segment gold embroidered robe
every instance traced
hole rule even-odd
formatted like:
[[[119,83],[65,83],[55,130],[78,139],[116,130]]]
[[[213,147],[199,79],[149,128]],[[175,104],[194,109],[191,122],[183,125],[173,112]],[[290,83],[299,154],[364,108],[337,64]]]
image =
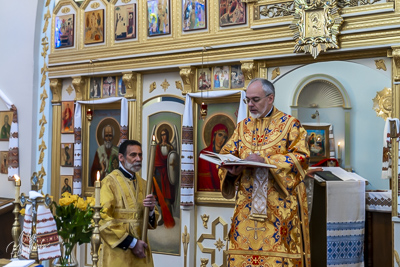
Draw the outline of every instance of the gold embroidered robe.
[[[146,242],[149,247],[146,251],[146,259],[141,259],[135,256],[130,249],[124,250],[117,247],[128,235],[140,239],[142,233],[143,217],[144,210],[143,201],[145,195],[146,185],[146,181],[142,179],[138,173],[136,173],[136,188],[134,182],[124,177],[121,171],[117,169],[111,172],[106,178],[102,180],[101,193],[101,202],[104,208],[108,208],[106,214],[100,222],[100,233],[102,240],[102,244],[100,248],[100,253],[99,266],[108,267],[118,267],[127,266],[140,267],[144,266],[149,267],[153,266],[153,262],[150,245],[147,239]],[[153,229],[156,227],[159,214],[155,207],[155,225],[149,225],[147,229]]]
[[[303,181],[308,164],[309,152],[306,142],[306,132],[297,119],[274,108],[272,115],[268,117],[256,119],[248,118],[240,122],[232,136],[222,149],[221,154],[231,153],[241,158],[245,158],[251,153],[259,153],[264,159],[266,163],[277,165],[276,169],[270,168],[267,192],[267,221],[255,221],[250,219],[252,200],[254,169],[247,168],[237,177],[227,174],[226,169],[220,169],[219,174],[221,181],[221,190],[224,198],[233,198],[235,194],[235,185],[238,185],[235,208],[230,231],[228,256],[229,266],[310,266],[310,252],[308,214],[305,186]]]

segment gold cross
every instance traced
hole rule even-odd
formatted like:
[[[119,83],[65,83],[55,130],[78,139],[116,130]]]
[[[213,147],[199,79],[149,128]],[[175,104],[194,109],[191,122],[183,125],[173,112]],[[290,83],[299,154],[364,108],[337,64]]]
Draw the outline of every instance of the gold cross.
[[[254,230],[255,231],[254,235],[254,239],[257,240],[258,238],[257,231],[265,231],[266,229],[267,228],[263,227],[258,228],[257,226],[258,222],[256,221],[254,221],[255,225],[255,227],[253,228],[249,226],[245,229],[248,231]]]

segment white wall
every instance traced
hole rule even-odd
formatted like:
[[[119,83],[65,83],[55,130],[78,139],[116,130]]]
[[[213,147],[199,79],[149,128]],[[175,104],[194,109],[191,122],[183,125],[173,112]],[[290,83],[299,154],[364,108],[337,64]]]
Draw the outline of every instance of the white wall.
[[[389,181],[381,179],[383,135],[385,121],[376,115],[376,113],[373,109],[373,99],[378,91],[380,91],[385,87],[391,88],[391,77],[385,72],[365,65],[358,62],[334,61],[332,62],[327,62],[311,64],[301,67],[287,74],[275,83],[276,93],[275,103],[278,109],[289,114],[291,113],[291,108],[293,93],[300,81],[306,77],[315,74],[323,74],[330,75],[341,83],[347,92],[349,96],[351,104],[350,117],[350,145],[351,154],[350,152],[351,166],[356,173],[367,179],[370,183],[367,189],[389,189]],[[333,113],[325,114],[327,118],[337,116],[332,108]],[[312,122],[308,115],[305,122]],[[335,128],[334,133],[340,132],[340,128]],[[344,133],[339,133],[339,137],[343,138]],[[391,68],[387,62],[387,66],[389,73]],[[368,61],[374,62],[372,58]]]
[[[35,161],[33,154],[36,150],[36,139],[35,130],[37,109],[35,104],[37,97],[37,77],[34,76],[36,66],[35,59],[38,52],[35,48],[35,37],[37,25],[37,16],[38,4],[40,7],[39,12],[42,13],[42,1],[38,0],[22,0],[18,1],[1,1],[0,16],[0,34],[1,38],[0,47],[1,54],[0,67],[0,88],[15,105],[18,109],[19,125],[19,151],[20,173],[22,186],[21,191],[27,193],[30,187],[30,178],[32,174],[32,162]],[[0,190],[0,197],[14,198],[14,182],[8,181],[6,174],[0,174],[1,183]],[[0,150],[4,151],[8,150],[8,142],[0,141]],[[0,100],[0,110],[7,110],[4,102]]]

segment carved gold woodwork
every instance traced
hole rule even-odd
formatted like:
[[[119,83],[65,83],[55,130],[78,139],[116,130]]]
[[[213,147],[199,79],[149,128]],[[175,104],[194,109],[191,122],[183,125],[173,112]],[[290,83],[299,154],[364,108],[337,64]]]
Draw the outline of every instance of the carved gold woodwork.
[[[394,249],[394,254],[397,265],[400,266],[400,257],[397,251],[395,250]]]
[[[258,77],[266,79],[268,79],[268,69],[266,65],[266,62],[264,61],[260,61],[262,62],[258,62]]]
[[[183,91],[183,86],[181,81],[175,81],[176,88],[182,91]]]
[[[184,89],[182,93],[184,95],[188,93],[194,92],[195,82],[195,68],[190,66],[182,66],[184,67],[180,67],[180,75],[184,85]]]
[[[200,266],[201,267],[206,267],[209,261],[209,259],[205,258],[200,258],[200,263],[201,261]]]
[[[241,69],[243,73],[245,80],[245,87],[247,87],[249,82],[253,79],[257,77],[257,72],[256,65],[255,61],[251,60],[247,61],[240,61],[241,63]]]
[[[273,80],[280,75],[280,68],[278,67],[276,68],[272,71],[272,75],[271,79]]]
[[[187,227],[185,224],[184,228],[184,232],[182,234],[182,241],[184,249],[184,267],[188,266],[187,265],[187,256],[188,246],[190,239],[190,235],[187,231]]]
[[[46,118],[44,114],[42,114],[42,117],[39,121],[39,125],[41,126],[47,124],[47,122]]]
[[[385,71],[387,70],[385,62],[383,59],[378,59],[380,60],[375,60],[375,64],[377,69],[379,70],[381,69]]]
[[[84,99],[83,98],[82,92],[84,92],[86,83],[87,82],[87,78],[85,77],[80,76],[76,77],[73,77],[72,80],[72,84],[75,90],[75,99],[76,101],[80,101]]]
[[[51,17],[50,11],[48,7],[47,12],[44,16],[45,24],[43,28],[43,32],[44,34],[47,30],[49,24],[49,20]]]
[[[204,228],[207,229],[208,229],[207,223],[209,219],[209,215],[205,214],[201,215],[200,214],[201,220],[202,218]]]
[[[61,13],[65,14],[70,12],[70,8],[66,7],[65,7],[61,9]]]
[[[150,82],[149,89],[149,93],[152,93],[156,88],[156,82],[155,81],[151,83]]]
[[[215,263],[216,251],[220,245],[220,241],[219,243],[216,239],[216,226],[220,223],[223,227],[223,237],[226,237],[228,233],[228,225],[221,217],[217,217],[212,223],[211,232],[211,234],[201,234],[198,240],[197,239],[197,244],[201,252],[209,254],[211,254],[211,263],[213,267]],[[203,241],[206,239],[213,240],[217,242],[218,246],[217,248],[205,248],[203,245]],[[221,266],[226,266],[226,259],[227,261],[226,255],[226,251],[223,251],[223,265]]]
[[[254,19],[257,20],[261,19],[261,15],[269,19],[280,17],[289,16],[293,15],[295,11],[295,8],[294,1],[288,1],[290,2],[279,3],[267,4],[261,5],[254,7]]]
[[[214,244],[218,250],[219,252],[224,246],[224,242],[219,238],[216,242],[215,244],[214,242]]]
[[[122,3],[128,3],[132,1],[133,0],[122,0]]]
[[[95,2],[90,5],[90,6],[92,9],[96,9],[100,7],[100,4],[97,2]]]
[[[122,78],[125,85],[126,91],[125,98],[131,99],[130,98],[136,99],[137,97],[137,79],[138,73],[134,72],[126,72],[128,73],[123,73],[123,74]]]
[[[57,103],[61,102],[61,97],[62,83],[62,79],[50,79],[50,88],[52,92],[53,97],[52,102],[53,103]]]
[[[164,92],[168,89],[170,85],[167,80],[166,78],[161,84],[161,86],[164,90]]]
[[[296,42],[294,49],[295,53],[304,51],[304,53],[310,53],[315,59],[321,51],[325,51],[328,49],[339,49],[338,36],[340,27],[344,19],[340,15],[340,9],[337,4],[337,0],[295,0],[295,10],[294,19],[289,28],[294,32],[294,38]]]
[[[395,82],[399,82],[400,80],[400,46],[394,46],[393,45],[392,50],[389,50],[388,55],[388,57],[392,57],[393,58],[394,66],[392,67],[393,69],[393,78]]]
[[[391,117],[392,111],[392,90],[391,88],[387,88],[385,87],[384,89],[378,92],[373,100],[373,108],[377,114],[377,116],[381,117],[385,120],[389,117]]]
[[[70,84],[66,90],[69,95],[71,95],[71,94],[74,90],[72,86]]]

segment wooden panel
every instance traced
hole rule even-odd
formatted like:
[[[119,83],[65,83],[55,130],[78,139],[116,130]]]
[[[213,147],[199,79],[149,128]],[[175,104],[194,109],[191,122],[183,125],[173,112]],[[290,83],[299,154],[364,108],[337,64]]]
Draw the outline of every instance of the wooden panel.
[[[1,224],[0,231],[0,258],[11,258],[11,254],[13,246],[12,245],[13,239],[11,234],[12,226],[12,225],[14,221],[14,216],[12,212],[15,206],[11,203],[15,200],[14,199],[0,198],[0,220]],[[6,251],[7,247],[8,246],[8,250]],[[11,244],[10,246],[7,245]]]

